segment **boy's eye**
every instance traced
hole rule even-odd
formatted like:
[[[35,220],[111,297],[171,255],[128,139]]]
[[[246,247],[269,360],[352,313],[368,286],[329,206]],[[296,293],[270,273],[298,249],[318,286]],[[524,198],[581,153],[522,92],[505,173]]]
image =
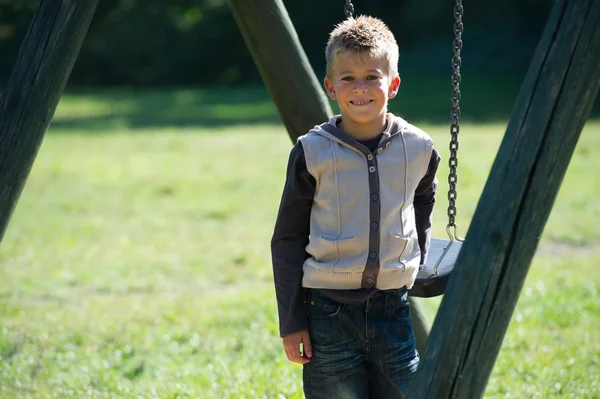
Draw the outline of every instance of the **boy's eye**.
[[[379,78],[378,76],[374,75],[369,75],[368,77],[367,75],[367,80],[378,80]]]
[[[346,77],[342,77],[341,80],[346,81],[352,81],[353,79],[353,77],[349,76],[344,76]]]

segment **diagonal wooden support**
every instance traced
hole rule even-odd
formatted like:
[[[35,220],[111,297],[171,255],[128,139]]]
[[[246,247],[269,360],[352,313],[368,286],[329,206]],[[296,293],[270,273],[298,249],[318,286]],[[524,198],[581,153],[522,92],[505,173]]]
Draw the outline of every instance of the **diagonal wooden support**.
[[[316,125],[328,120],[332,113],[327,99],[302,47],[282,0],[228,0],[228,4],[263,80],[277,107],[280,115],[291,139],[295,143],[298,137],[306,133]]]
[[[410,399],[465,398],[473,399],[482,397],[540,237],[579,137],[600,86],[600,0],[558,0],[554,7],[520,93],[503,141],[478,205],[467,236],[437,315],[425,354],[413,383]]]
[[[0,242],[6,230],[9,220],[24,186],[44,136],[65,86],[99,0],[41,0],[20,50],[17,62],[0,99]]]

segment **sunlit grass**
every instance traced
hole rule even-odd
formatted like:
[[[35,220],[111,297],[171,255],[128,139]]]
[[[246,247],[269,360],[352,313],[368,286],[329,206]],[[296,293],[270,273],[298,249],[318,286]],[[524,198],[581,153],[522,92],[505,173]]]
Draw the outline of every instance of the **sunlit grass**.
[[[280,346],[270,264],[269,245],[291,144],[281,124],[238,125],[117,127],[105,133],[90,134],[84,118],[116,108],[90,95],[89,102],[66,97],[57,115],[61,118],[83,118],[82,126],[55,124],[48,133],[2,243],[0,254],[0,398],[301,398],[301,369],[287,362]],[[600,122],[588,123],[570,166],[525,285],[487,389],[486,398],[594,398],[599,396],[600,302],[598,295],[600,255],[596,249],[600,241],[600,206],[597,174],[600,149]],[[465,124],[461,131],[458,225],[465,234],[505,128],[503,124]],[[443,157],[434,235],[444,236],[446,220],[447,126],[422,125],[433,137]],[[439,300],[423,301],[432,320]]]

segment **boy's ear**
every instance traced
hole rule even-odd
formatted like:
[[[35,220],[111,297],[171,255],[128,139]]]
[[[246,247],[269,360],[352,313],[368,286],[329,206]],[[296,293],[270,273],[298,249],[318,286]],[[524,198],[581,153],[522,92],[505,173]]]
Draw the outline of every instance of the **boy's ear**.
[[[335,88],[332,82],[326,77],[324,80],[324,85],[327,92],[327,93],[332,100],[337,100],[336,91],[335,93]]]
[[[391,80],[388,91],[388,98],[391,99],[395,97],[397,95],[401,81],[400,77],[396,76]]]

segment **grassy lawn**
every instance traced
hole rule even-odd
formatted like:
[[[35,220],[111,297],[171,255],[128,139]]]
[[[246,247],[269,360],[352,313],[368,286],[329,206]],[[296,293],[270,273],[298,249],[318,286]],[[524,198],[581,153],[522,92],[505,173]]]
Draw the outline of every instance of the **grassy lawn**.
[[[244,91],[225,94],[208,91],[173,90],[132,96],[128,91],[65,95],[40,151],[5,236],[0,253],[0,398],[301,398],[301,368],[286,361],[280,345],[270,261],[269,242],[281,192],[290,142],[272,105],[262,92]],[[584,130],[527,279],[486,392],[486,398],[600,398],[600,218],[600,184],[596,173],[600,168],[600,122],[589,122]],[[461,128],[458,224],[465,233],[506,126],[504,121],[477,122],[475,117]],[[419,118],[419,125],[429,132],[447,161],[448,126]],[[445,162],[440,171],[440,190],[434,234],[445,236],[446,172]],[[432,320],[440,298],[422,301]]]

